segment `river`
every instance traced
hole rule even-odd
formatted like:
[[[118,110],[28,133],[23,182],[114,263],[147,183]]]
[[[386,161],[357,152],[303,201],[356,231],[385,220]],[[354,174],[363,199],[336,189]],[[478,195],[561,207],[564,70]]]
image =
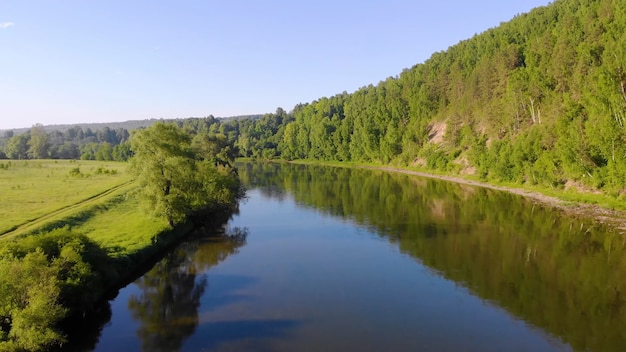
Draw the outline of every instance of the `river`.
[[[110,312],[88,340],[87,350],[106,351],[456,351],[622,351],[626,345],[626,313],[622,293],[626,288],[625,240],[623,236],[586,219],[569,217],[519,196],[488,189],[382,171],[283,164],[239,164],[240,175],[248,191],[238,211],[221,229],[198,233],[167,256],[142,277],[125,288],[110,303]]]

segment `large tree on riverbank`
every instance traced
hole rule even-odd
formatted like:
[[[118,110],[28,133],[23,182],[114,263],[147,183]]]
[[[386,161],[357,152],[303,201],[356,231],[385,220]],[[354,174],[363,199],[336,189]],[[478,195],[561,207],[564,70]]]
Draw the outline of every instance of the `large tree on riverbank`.
[[[131,137],[131,147],[134,153],[131,163],[131,168],[140,184],[140,194],[153,215],[165,217],[171,226],[183,222],[190,216],[233,204],[240,195],[240,186],[235,170],[231,165],[231,160],[225,159],[222,147],[209,149],[206,145],[214,142],[208,136],[196,135],[195,138],[174,124],[158,123],[148,128],[137,132]]]

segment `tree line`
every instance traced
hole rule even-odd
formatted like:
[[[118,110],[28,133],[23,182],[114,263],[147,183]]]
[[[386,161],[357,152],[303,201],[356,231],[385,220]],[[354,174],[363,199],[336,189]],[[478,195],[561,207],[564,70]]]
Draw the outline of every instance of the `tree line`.
[[[111,123],[112,126],[121,126],[116,128],[111,128],[103,124],[75,125],[45,126],[37,124],[28,129],[6,130],[0,135],[0,159],[67,159],[127,161],[132,155],[129,141],[131,133],[136,130],[142,130],[159,123],[172,123],[190,133],[226,133],[242,119],[256,119],[261,115],[247,115],[245,116],[220,119],[211,116],[200,118],[128,121],[124,123]],[[219,127],[222,121],[232,122],[224,127]],[[96,130],[86,126],[100,126]]]
[[[43,125],[37,124],[24,133],[17,134],[12,130],[6,130],[0,140],[0,159],[71,159],[94,160],[106,160],[127,161],[131,154],[128,142],[130,135],[129,131],[123,128],[113,130],[107,127],[93,131],[89,128],[84,129],[79,126],[74,126],[64,131],[54,130],[47,133]]]

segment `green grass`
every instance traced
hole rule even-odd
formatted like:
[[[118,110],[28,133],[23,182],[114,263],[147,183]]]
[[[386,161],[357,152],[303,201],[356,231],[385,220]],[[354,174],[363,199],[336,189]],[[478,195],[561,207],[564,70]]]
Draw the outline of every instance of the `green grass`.
[[[156,219],[148,216],[142,211],[138,200],[131,195],[118,202],[113,202],[91,216],[83,223],[72,228],[72,231],[83,233],[96,242],[103,248],[107,250],[112,257],[122,257],[139,251],[151,245],[155,236],[169,229],[166,219]]]
[[[27,161],[10,161],[10,166],[0,169],[0,234],[4,234],[19,227],[39,220],[44,217],[57,213],[62,217],[67,215],[64,210],[81,211],[79,205],[87,202],[96,198],[104,198],[110,194],[104,194],[117,187],[121,193],[124,187],[131,181],[130,175],[126,172],[127,164],[117,162],[53,160],[29,160]],[[46,219],[52,221],[55,219]]]
[[[165,220],[152,218],[145,213],[134,195],[136,186],[127,172],[127,164],[118,162],[51,160],[30,160],[28,161],[12,161],[8,169],[0,169],[0,192],[2,196],[0,206],[0,240],[8,240],[67,226],[74,233],[84,234],[97,243],[115,259],[137,253],[151,246],[156,236],[171,229]]]

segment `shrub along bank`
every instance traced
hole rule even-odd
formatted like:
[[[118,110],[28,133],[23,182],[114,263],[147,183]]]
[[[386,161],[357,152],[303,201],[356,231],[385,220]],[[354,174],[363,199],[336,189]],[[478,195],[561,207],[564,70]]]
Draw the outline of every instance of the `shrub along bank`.
[[[192,228],[192,223],[187,223],[176,228],[152,235],[153,241],[134,251],[120,255],[119,248],[103,246],[86,235],[75,232],[66,227],[10,241],[0,242],[0,351],[34,351],[45,350],[65,342],[63,334],[57,327],[67,317],[88,313],[105,297],[134,278],[137,273],[137,269],[164,253],[167,249],[181,240]]]

